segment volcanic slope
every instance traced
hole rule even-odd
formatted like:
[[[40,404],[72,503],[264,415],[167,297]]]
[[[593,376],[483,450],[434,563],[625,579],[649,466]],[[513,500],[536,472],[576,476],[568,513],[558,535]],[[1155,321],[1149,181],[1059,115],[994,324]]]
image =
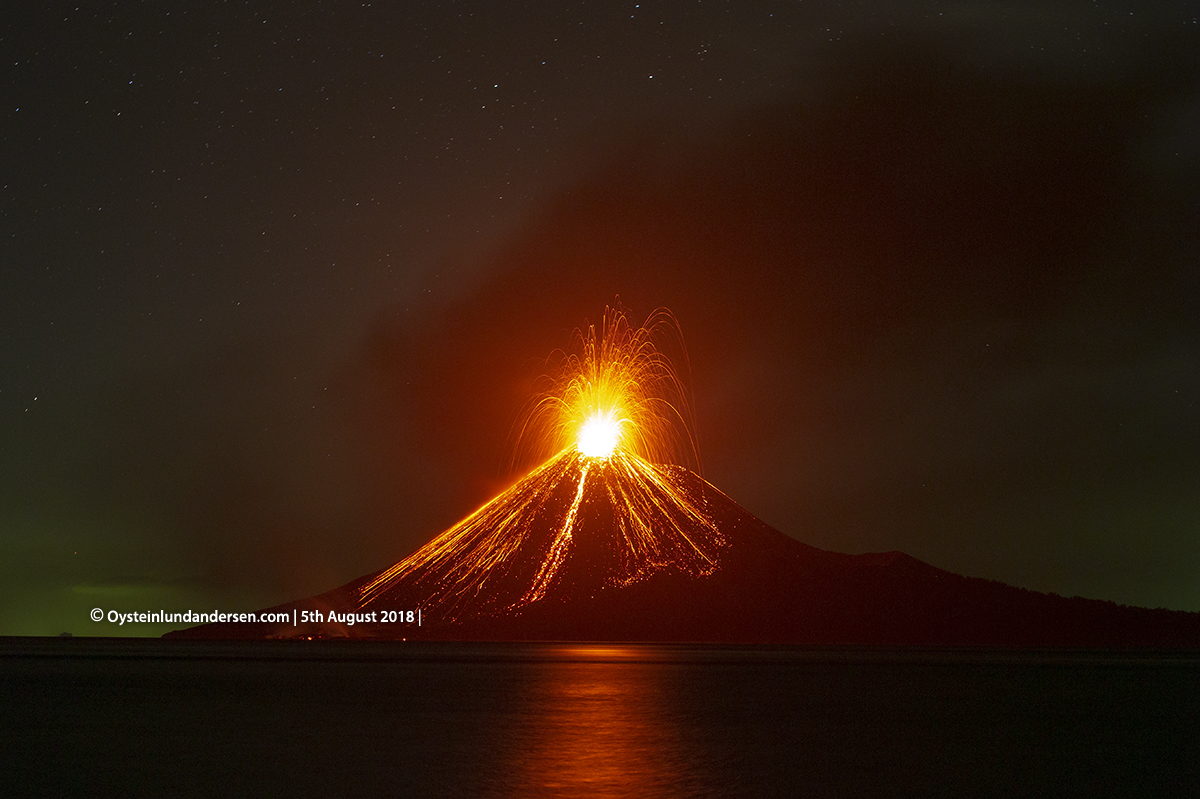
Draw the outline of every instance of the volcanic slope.
[[[1200,614],[1119,606],[1109,602],[1044,594],[946,572],[901,553],[846,555],[810,547],[768,526],[697,475],[683,467],[653,465],[619,450],[607,458],[589,458],[570,448],[546,463],[501,495],[396,564],[321,595],[268,609],[301,619],[304,611],[320,614],[321,622],[270,624],[211,624],[167,634],[183,638],[273,638],[320,637],[490,640],[670,641],[821,644],[1200,648]],[[419,622],[401,621],[409,611],[420,611]]]
[[[494,500],[416,552],[368,581],[359,591],[359,607],[367,609],[421,606],[431,617],[453,623],[514,613],[529,605],[548,599],[560,602],[592,597],[604,590],[630,585],[659,573],[680,573],[697,579],[715,572],[727,541],[711,517],[708,494],[682,467],[656,467],[622,452],[605,458],[591,458],[566,450]]]

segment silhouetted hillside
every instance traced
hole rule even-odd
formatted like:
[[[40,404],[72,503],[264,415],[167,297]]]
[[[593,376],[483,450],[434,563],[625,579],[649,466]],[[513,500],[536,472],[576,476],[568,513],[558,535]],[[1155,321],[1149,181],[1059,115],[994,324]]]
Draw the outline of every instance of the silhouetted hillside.
[[[339,637],[462,640],[566,640],[739,642],[816,644],[1191,648],[1200,646],[1200,614],[1119,606],[1110,602],[1049,595],[943,571],[899,552],[847,555],[810,547],[766,525],[695,474],[679,467],[634,466],[565,453],[398,564],[321,595],[269,609],[302,618],[305,611],[319,613],[322,621],[293,624],[213,624],[170,633],[173,638]],[[330,621],[330,613],[374,614],[377,623]],[[381,621],[386,613],[420,610],[420,622]]]

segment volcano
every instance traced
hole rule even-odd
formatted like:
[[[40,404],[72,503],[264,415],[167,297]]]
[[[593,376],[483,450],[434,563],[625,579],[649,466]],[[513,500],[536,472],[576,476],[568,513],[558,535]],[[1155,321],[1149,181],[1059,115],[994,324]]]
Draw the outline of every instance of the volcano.
[[[539,640],[737,642],[817,644],[1200,647],[1200,614],[1120,607],[1112,603],[1047,595],[946,572],[898,552],[850,556],[810,547],[768,526],[685,466],[689,450],[699,464],[686,381],[665,354],[674,339],[686,365],[686,349],[673,314],[661,307],[635,328],[619,304],[606,309],[602,325],[574,330],[573,351],[551,356],[558,364],[530,403],[520,432],[553,455],[505,492],[395,565],[318,596],[260,611],[284,621],[205,625],[169,634],[174,637],[259,638],[332,637],[455,640]]]
[[[941,570],[902,553],[847,555],[810,547],[765,524],[692,471],[677,465],[656,465],[619,449],[604,457],[593,457],[569,447],[474,513],[394,565],[317,596],[263,610],[288,619],[278,623],[208,624],[167,634],[174,638],[383,638],[415,640],[657,641],[726,643],[1177,648],[1200,648],[1200,613],[1126,607],[1103,601],[1044,594]]]

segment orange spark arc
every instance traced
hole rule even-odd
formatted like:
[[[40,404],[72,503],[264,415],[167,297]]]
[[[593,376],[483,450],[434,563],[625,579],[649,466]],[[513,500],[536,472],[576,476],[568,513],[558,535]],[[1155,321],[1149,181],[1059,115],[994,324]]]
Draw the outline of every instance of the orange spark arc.
[[[686,350],[675,317],[665,308],[656,309],[640,328],[631,326],[621,306],[606,309],[601,325],[575,329],[569,351],[555,351],[548,360],[548,371],[539,382],[539,390],[526,409],[518,435],[517,454],[536,464],[573,445],[589,457],[607,457],[618,447],[653,463],[678,463],[700,467],[687,386],[665,351],[668,347],[678,349],[686,368]]]

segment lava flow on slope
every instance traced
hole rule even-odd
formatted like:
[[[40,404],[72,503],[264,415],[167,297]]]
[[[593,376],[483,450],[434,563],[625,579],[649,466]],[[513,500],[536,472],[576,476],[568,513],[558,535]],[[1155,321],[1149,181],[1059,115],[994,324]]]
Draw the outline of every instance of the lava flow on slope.
[[[726,539],[710,515],[707,497],[697,490],[684,467],[654,465],[618,448],[609,455],[598,457],[565,450],[495,499],[406,558],[358,588],[360,610],[420,606],[431,618],[455,623],[483,616],[512,613],[551,595],[562,601],[593,595],[603,589],[627,586],[666,570],[701,578],[717,570]]]

